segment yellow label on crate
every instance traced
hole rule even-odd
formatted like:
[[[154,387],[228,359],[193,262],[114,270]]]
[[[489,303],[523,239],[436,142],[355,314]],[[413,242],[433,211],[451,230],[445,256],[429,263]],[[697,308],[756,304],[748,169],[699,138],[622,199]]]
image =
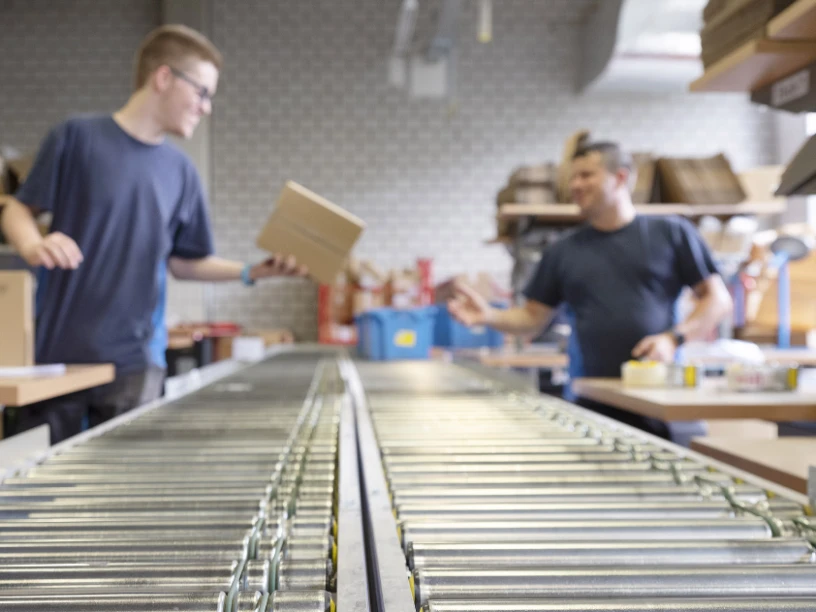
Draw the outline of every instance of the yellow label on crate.
[[[417,333],[413,330],[400,330],[395,334],[394,341],[395,345],[401,348],[412,348],[416,346],[417,342]]]
[[[794,390],[798,388],[798,368],[789,368],[787,375],[787,385],[789,389]]]

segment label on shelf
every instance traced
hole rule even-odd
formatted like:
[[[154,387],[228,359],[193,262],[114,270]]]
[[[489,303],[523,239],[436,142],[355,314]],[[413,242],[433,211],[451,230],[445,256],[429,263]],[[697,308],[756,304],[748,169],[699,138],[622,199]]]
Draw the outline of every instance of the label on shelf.
[[[771,87],[771,104],[776,107],[781,106],[807,95],[810,90],[810,71],[805,69],[779,81]]]

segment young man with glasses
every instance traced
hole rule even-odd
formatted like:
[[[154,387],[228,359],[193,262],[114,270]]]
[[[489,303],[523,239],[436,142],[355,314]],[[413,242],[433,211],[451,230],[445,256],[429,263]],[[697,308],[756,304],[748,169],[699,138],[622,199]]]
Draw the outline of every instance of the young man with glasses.
[[[45,139],[30,174],[13,199],[4,199],[0,228],[27,263],[38,268],[36,358],[38,363],[115,363],[116,381],[106,386],[24,408],[6,421],[13,433],[48,422],[53,444],[79,432],[86,412],[92,426],[160,396],[164,376],[166,337],[164,310],[167,269],[175,278],[208,282],[241,281],[248,285],[263,277],[305,274],[292,257],[278,256],[255,265],[215,258],[205,193],[191,160],[165,138],[168,134],[190,139],[201,118],[211,113],[222,61],[220,51],[201,34],[183,26],[162,26],[147,36],[137,53],[134,94],[115,114],[74,117],[53,128]],[[33,216],[45,210],[54,216],[49,236],[40,236]]]

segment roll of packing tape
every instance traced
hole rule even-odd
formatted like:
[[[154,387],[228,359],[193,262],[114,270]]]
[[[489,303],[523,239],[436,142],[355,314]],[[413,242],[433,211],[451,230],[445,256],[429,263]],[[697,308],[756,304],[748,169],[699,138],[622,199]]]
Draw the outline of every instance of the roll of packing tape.
[[[624,386],[629,387],[662,387],[666,385],[667,375],[667,366],[662,363],[654,361],[628,361],[622,365],[622,381]]]

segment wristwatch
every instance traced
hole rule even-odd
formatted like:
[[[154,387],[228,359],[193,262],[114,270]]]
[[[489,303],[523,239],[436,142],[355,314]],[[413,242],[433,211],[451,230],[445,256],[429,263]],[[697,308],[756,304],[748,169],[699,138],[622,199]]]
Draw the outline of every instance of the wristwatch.
[[[677,347],[682,346],[686,341],[685,335],[673,330],[670,332],[674,340]]]
[[[242,283],[246,286],[251,286],[255,285],[255,280],[251,279],[250,273],[252,268],[252,264],[246,264],[241,272],[241,279]]]

